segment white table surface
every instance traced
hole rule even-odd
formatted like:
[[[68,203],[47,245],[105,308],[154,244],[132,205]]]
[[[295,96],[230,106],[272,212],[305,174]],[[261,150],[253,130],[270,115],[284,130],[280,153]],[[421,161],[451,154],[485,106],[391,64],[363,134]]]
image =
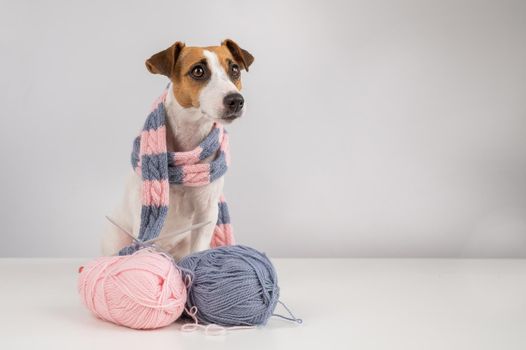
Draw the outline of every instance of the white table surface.
[[[421,349],[500,349],[505,350],[526,349],[526,260],[352,259],[274,259],[280,280],[282,300],[305,322],[300,326],[277,319],[272,319],[267,326],[253,330],[233,331],[221,336],[206,336],[202,332],[184,333],[179,330],[180,323],[155,331],[139,331],[113,325],[95,318],[82,305],[76,291],[77,269],[87,259],[0,259],[0,349],[135,349],[230,349]]]

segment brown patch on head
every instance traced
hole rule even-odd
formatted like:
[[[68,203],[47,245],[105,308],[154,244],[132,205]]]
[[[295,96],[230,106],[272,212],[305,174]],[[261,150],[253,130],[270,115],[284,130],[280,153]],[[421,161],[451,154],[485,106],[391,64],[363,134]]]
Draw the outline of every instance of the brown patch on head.
[[[198,81],[193,79],[189,74],[194,65],[206,59],[203,53],[203,49],[198,47],[186,47],[183,51],[176,65],[176,70],[170,78],[173,83],[173,89],[174,95],[181,106],[185,108],[194,107],[199,108],[199,94],[201,90],[206,84],[207,81]]]
[[[178,58],[185,46],[185,43],[177,42],[168,48],[155,54],[148,59],[145,63],[147,68],[151,73],[156,74],[161,74],[169,77],[173,74],[175,67]]]
[[[195,107],[199,108],[199,95],[201,90],[207,83],[209,79],[203,79],[197,80],[192,78],[191,71],[197,66],[204,66],[210,74],[210,67],[207,63],[204,54],[204,50],[208,50],[216,54],[221,65],[236,87],[241,90],[241,78],[234,78],[231,74],[232,65],[236,65],[247,70],[254,60],[253,56],[247,51],[240,48],[236,43],[231,40],[227,39],[219,46],[212,46],[203,48],[199,47],[189,47],[178,41],[168,48],[154,55],[146,61],[146,66],[149,71],[154,74],[161,74],[167,76],[172,81],[174,95],[180,105],[185,108]]]
[[[154,74],[161,74],[167,76],[172,82],[174,95],[181,106],[185,108],[195,107],[199,107],[199,91],[206,85],[206,81],[199,81],[191,78],[188,73],[196,63],[204,60],[203,49],[198,47],[188,47],[178,41],[170,47],[154,55],[146,61],[146,65],[149,71]]]
[[[237,43],[230,39],[225,39],[221,45],[226,47],[231,53],[238,63],[241,64],[244,69],[248,72],[250,66],[254,61],[254,57],[247,51],[239,47]]]

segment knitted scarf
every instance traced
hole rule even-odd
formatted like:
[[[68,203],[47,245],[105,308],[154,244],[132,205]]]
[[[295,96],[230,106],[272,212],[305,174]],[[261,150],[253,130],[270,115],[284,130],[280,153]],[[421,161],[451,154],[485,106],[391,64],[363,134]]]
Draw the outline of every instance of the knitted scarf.
[[[157,237],[163,227],[168,210],[169,200],[169,184],[174,184],[193,187],[206,185],[223,176],[226,172],[230,161],[229,152],[228,134],[221,124],[214,123],[212,130],[204,140],[193,150],[184,152],[168,152],[166,144],[166,114],[164,103],[168,89],[156,100],[140,134],[134,139],[131,160],[133,168],[142,179],[142,201],[140,230],[138,236],[138,241],[143,242]],[[218,204],[219,212],[210,247],[235,244],[227,204],[222,194]],[[140,244],[135,243],[122,249],[118,254],[123,255],[130,254],[140,248]],[[215,155],[214,159],[209,163],[202,163],[203,159]]]

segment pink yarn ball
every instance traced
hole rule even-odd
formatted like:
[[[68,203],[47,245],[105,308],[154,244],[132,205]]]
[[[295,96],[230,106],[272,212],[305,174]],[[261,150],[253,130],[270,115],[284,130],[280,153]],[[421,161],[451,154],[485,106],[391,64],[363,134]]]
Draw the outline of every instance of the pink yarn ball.
[[[180,271],[166,255],[146,249],[142,249],[131,255],[123,256],[102,257],[94,260],[81,268],[78,283],[78,289],[84,303],[97,317],[117,324],[136,329],[153,329],[166,326],[174,322],[183,312],[187,296],[185,286]]]

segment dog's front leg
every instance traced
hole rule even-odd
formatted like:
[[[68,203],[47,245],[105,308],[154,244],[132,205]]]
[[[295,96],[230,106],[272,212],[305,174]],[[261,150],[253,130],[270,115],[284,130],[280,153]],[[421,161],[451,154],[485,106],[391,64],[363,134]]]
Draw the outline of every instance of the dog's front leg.
[[[211,208],[207,211],[194,216],[193,224],[196,224],[205,222],[210,221],[210,224],[204,226],[194,230],[192,230],[190,238],[191,238],[190,247],[192,253],[205,250],[210,248],[211,241],[215,227],[218,215],[218,209],[216,205],[215,208]]]
[[[191,234],[191,253],[205,250],[210,249],[210,244],[212,237],[214,228],[214,224],[210,224],[192,231]]]

